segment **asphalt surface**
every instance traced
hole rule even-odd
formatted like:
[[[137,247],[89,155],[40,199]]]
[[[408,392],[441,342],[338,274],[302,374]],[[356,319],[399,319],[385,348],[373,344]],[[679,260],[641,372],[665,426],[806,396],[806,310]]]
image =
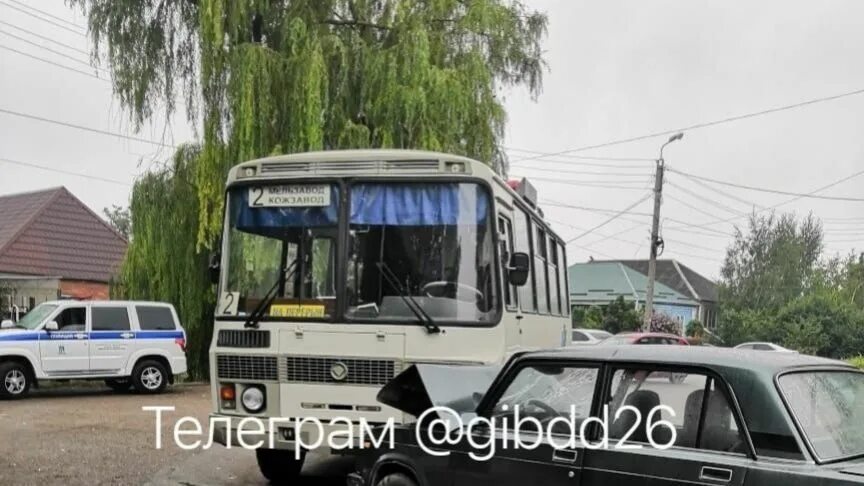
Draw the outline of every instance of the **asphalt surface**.
[[[116,394],[103,387],[72,384],[62,387],[34,391],[28,399],[0,402],[0,485],[128,485],[181,486],[264,485],[269,483],[259,474],[253,452],[235,448],[229,449],[216,445],[207,450],[183,451],[173,443],[173,428],[177,419],[184,416],[195,417],[206,427],[210,406],[208,385],[180,385],[161,395]],[[345,485],[344,476],[353,468],[349,459],[310,454],[300,484],[317,485]],[[155,413],[142,411],[141,406],[175,406],[175,412],[165,412],[162,428],[163,449],[156,449]]]

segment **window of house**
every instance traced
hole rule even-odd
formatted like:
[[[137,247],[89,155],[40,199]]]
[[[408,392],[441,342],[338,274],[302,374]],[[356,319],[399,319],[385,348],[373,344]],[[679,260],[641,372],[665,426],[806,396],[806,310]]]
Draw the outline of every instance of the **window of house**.
[[[173,314],[170,308],[161,306],[136,306],[136,312],[140,329],[143,331],[166,330],[176,330]]]
[[[91,309],[92,317],[92,331],[124,331],[131,330],[128,312],[126,307],[94,307]]]

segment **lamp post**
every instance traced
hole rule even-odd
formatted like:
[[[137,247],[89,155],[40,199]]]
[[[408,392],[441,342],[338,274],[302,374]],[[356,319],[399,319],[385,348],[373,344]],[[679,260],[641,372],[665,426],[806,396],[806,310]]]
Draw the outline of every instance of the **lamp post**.
[[[654,195],[654,204],[648,272],[648,282],[646,292],[646,302],[643,327],[645,332],[650,332],[651,319],[653,315],[657,252],[658,246],[662,243],[659,237],[659,224],[665,163],[663,156],[663,149],[668,145],[683,138],[683,133],[678,133],[673,135],[661,146],[659,157],[656,161],[656,165]]]

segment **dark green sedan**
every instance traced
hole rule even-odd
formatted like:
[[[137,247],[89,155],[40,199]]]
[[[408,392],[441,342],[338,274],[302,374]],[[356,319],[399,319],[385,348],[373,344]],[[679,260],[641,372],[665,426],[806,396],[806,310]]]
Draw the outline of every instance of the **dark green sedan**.
[[[418,365],[408,369],[381,390],[378,400],[419,418],[417,423],[395,427],[393,444],[369,445],[359,453],[359,472],[349,477],[349,484],[375,486],[432,486],[560,484],[573,485],[764,485],[775,486],[864,484],[864,373],[842,362],[801,355],[714,348],[673,346],[595,346],[525,353],[513,357],[492,380],[488,369]],[[670,373],[683,376],[679,383],[667,380]]]

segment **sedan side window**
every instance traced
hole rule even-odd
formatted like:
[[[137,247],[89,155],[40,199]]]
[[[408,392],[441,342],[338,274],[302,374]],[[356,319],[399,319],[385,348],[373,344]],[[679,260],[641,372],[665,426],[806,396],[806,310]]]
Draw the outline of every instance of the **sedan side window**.
[[[495,417],[513,417],[517,409],[520,417],[535,417],[544,424],[557,417],[570,417],[572,412],[576,419],[577,432],[582,420],[587,419],[590,415],[593,398],[598,375],[598,368],[574,367],[565,367],[550,365],[534,365],[521,369],[495,405],[494,412]],[[569,430],[561,430],[562,434],[570,434]]]
[[[589,341],[589,337],[585,334],[579,331],[574,331],[572,334],[573,341],[576,342],[584,342]]]
[[[722,391],[717,389],[715,381],[706,375],[684,372],[629,369],[619,369],[613,374],[612,395],[609,399],[610,439],[623,440],[631,442],[650,443],[649,438],[658,444],[673,443],[674,446],[744,454],[746,450],[731,409]],[[662,420],[669,422],[674,428],[674,432],[667,426],[654,425]]]

